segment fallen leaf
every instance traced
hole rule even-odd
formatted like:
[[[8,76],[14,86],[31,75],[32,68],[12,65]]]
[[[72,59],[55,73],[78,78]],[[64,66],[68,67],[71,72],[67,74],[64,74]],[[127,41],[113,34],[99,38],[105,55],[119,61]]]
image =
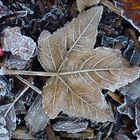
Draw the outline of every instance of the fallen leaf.
[[[60,132],[60,134],[59,139],[62,140],[71,139],[69,140],[74,139],[91,140],[95,140],[98,139],[93,132],[93,129],[88,129],[90,128],[86,129],[85,131],[78,133],[68,133]]]
[[[8,131],[4,126],[0,125],[0,140],[10,140],[9,133]]]
[[[139,67],[130,67],[126,60],[122,58],[121,54],[119,51],[107,48],[100,48],[92,49],[96,41],[97,29],[101,16],[102,12],[102,8],[101,6],[95,7],[81,13],[77,19],[75,19],[64,27],[58,30],[52,35],[47,31],[43,31],[40,36],[38,41],[39,47],[39,59],[41,64],[46,71],[56,73],[46,83],[46,84],[43,88],[43,96],[44,94],[43,103],[45,112],[47,112],[50,118],[55,118],[61,110],[71,116],[80,117],[90,119],[96,121],[103,122],[110,121],[114,121],[113,115],[108,106],[102,93],[102,89],[107,89],[113,92],[117,89],[138,78],[139,71]]]
[[[97,4],[101,1],[99,0],[77,0],[77,7],[79,11],[80,12],[86,8]]]
[[[35,133],[40,131],[44,129],[49,121],[49,118],[45,112],[43,111],[42,106],[42,96],[40,95],[38,95],[31,106],[25,117],[25,121],[27,126],[29,127],[30,131],[30,132]]]
[[[124,134],[117,134],[116,138],[114,139],[119,140],[131,140],[129,137]]]
[[[123,12],[122,10],[123,14],[123,17],[128,21],[140,32],[140,13],[139,15],[140,7],[140,1],[138,0],[122,0],[124,1],[120,0],[114,0],[116,6],[120,7],[121,9],[122,7]]]
[[[4,63],[4,66],[10,69],[14,69],[21,70],[26,68],[29,62],[25,60],[23,60],[23,59],[19,57],[14,55],[10,55],[9,58],[6,59]]]
[[[53,124],[53,129],[56,131],[64,131],[68,133],[76,133],[81,132],[85,130],[86,130],[87,126],[88,126],[88,122],[85,120],[81,120],[77,118],[69,117],[65,118],[62,120],[56,122],[58,123]]]
[[[135,119],[135,124],[137,128],[135,128],[137,129],[133,131],[133,134],[137,136],[138,140],[140,139],[140,98],[137,98],[137,100],[134,100],[130,98],[126,97],[125,96],[125,100],[124,104],[123,104],[116,109],[122,114],[125,114],[129,116],[131,119]]]
[[[134,119],[135,115],[135,108],[134,103],[135,105],[135,100],[133,100],[130,98],[129,97],[125,97],[124,99],[124,103],[118,107],[117,106],[117,111],[118,109],[119,113],[127,115],[132,119]]]
[[[10,95],[11,87],[10,83],[9,82],[5,76],[0,76],[0,95],[1,97],[4,96],[2,97]]]
[[[126,95],[133,99],[138,99],[136,98],[140,97],[140,78],[136,80],[131,83],[130,83],[127,85],[119,89],[120,92],[124,95]]]
[[[0,140],[9,140],[11,136],[13,130],[14,131],[16,128],[16,116],[14,107],[12,107],[9,113],[8,113],[6,117],[4,117],[5,114],[7,110],[11,104],[7,104],[5,105],[1,105],[0,108]]]
[[[4,37],[3,38],[3,46],[2,46],[4,51],[11,52],[13,56],[14,55],[18,56],[24,60],[30,60],[30,58],[34,56],[36,52],[36,44],[30,37],[24,36],[22,35],[20,30],[22,29],[19,27],[14,27],[12,28],[7,28],[3,30]]]
[[[21,128],[19,128],[15,130],[12,135],[12,139],[26,140],[24,139],[29,140],[35,140],[35,139],[31,134],[26,132],[24,127],[22,130]]]

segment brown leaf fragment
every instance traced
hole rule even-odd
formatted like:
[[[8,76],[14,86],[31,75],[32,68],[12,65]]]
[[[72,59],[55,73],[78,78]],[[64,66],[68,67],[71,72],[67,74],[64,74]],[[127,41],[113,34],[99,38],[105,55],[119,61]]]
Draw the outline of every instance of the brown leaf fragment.
[[[43,130],[46,126],[49,120],[49,118],[45,112],[43,111],[42,106],[42,96],[40,95],[38,95],[33,103],[30,108],[25,117],[25,121],[27,126],[29,126],[30,131],[33,133],[39,132],[39,131]]]
[[[114,0],[114,2],[116,6],[121,8],[122,9],[123,17],[129,22],[140,32],[140,13],[139,15],[140,7],[140,1],[138,0]]]
[[[77,0],[77,7],[79,11],[80,12],[84,10],[85,8],[90,7],[99,3],[101,1],[99,0]]]
[[[13,139],[26,140],[35,140],[35,138],[30,134],[25,131],[26,130],[20,129],[16,129],[13,133],[12,137]]]
[[[114,100],[120,104],[124,103],[123,102],[123,100],[117,93],[109,91],[108,90],[107,95],[108,95]]]
[[[126,60],[122,58],[121,54],[119,51],[107,48],[100,48],[92,49],[96,41],[97,29],[100,19],[102,12],[102,8],[103,7],[99,6],[83,12],[75,19],[64,27],[58,30],[51,35],[49,32],[45,31],[42,32],[39,38],[38,45],[39,43],[39,58],[40,62],[46,71],[51,72],[55,72],[58,74],[52,77],[48,80],[43,88],[43,103],[45,112],[47,112],[50,118],[55,118],[61,110],[71,116],[90,119],[99,122],[114,121],[113,114],[110,110],[101,91],[103,89],[107,89],[113,92],[117,89],[138,78],[139,71],[139,67],[130,67]]]
[[[68,133],[60,132],[60,137],[59,135],[60,139],[60,140],[73,139],[79,139],[86,140],[84,139],[93,140],[97,140],[98,138],[94,135],[93,130],[94,129],[86,129],[85,131],[78,133]]]

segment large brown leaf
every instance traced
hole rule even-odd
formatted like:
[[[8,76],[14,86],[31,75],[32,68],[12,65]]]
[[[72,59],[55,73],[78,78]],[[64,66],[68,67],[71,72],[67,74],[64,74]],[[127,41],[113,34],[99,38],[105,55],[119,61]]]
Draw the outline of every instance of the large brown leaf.
[[[138,78],[139,68],[130,68],[126,61],[122,58],[120,52],[115,50],[103,48],[92,49],[96,41],[97,29],[98,24],[102,13],[102,7],[96,7],[87,11],[82,12],[77,19],[75,19],[64,27],[58,30],[52,35],[48,31],[43,31],[40,36],[38,41],[39,47],[39,58],[40,62],[46,71],[50,72],[54,72],[58,75],[50,78],[46,83],[43,89],[43,96],[44,94],[43,102],[45,110],[51,118],[55,118],[61,110],[62,111],[70,115],[70,116],[81,117],[97,121],[105,122],[106,121],[114,121],[113,116],[106,102],[102,93],[102,89],[108,89],[112,91],[123,86],[137,78]]]
[[[101,1],[99,0],[77,0],[77,7],[79,11],[80,12],[86,8],[97,4]]]

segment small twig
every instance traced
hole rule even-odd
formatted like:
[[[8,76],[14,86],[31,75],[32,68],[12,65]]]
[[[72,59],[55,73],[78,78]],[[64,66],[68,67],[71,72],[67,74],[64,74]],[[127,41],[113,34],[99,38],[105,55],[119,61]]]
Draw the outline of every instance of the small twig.
[[[18,100],[29,88],[29,86],[27,86],[17,97],[13,102],[13,104],[12,102],[8,109],[4,115],[4,117],[6,117],[11,109]]]
[[[22,76],[15,75],[16,79],[17,78],[25,84],[31,88],[39,94],[42,94],[42,91],[38,89],[38,88],[34,86],[29,82],[21,77]]]
[[[4,67],[1,67],[0,74],[1,75],[27,75],[40,76],[57,76],[57,73],[55,72],[44,72],[34,71],[30,71],[16,70],[11,70]]]

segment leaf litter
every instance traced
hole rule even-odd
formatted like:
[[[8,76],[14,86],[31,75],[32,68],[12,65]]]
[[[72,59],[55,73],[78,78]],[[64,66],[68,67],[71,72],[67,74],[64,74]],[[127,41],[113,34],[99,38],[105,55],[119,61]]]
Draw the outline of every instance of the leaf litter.
[[[136,90],[138,86],[137,80],[139,77],[139,44],[138,39],[139,33],[126,21],[120,18],[128,15],[122,15],[121,10],[109,0],[91,0],[87,1],[81,0],[74,1],[60,0],[56,1],[50,0],[46,2],[38,0],[38,2],[25,0],[24,2],[18,1],[9,3],[5,1],[1,2],[1,13],[0,29],[1,33],[0,48],[4,51],[1,56],[1,75],[10,75],[1,80],[3,85],[3,80],[6,85],[10,85],[3,88],[5,93],[1,97],[1,106],[11,102],[10,106],[6,109],[5,116],[9,116],[8,115],[14,106],[17,119],[16,123],[17,127],[15,132],[11,131],[2,125],[1,131],[5,132],[5,138],[18,138],[22,139],[27,138],[44,139],[49,138],[66,139],[70,138],[97,139],[134,139],[139,138],[139,95]],[[32,132],[32,136],[28,133],[24,134],[24,130]],[[120,90],[121,87],[125,89],[126,94]],[[132,18],[134,25],[138,21]],[[132,83],[132,89],[127,88],[127,83],[130,88]],[[103,5],[104,11],[101,6],[95,5]],[[41,94],[43,91],[43,96],[35,93]],[[41,102],[43,97],[43,107]],[[63,116],[67,115],[67,120]],[[58,117],[62,117],[60,122]],[[115,0],[121,4],[121,1]],[[128,5],[126,1],[124,5]],[[26,122],[23,122],[24,117]],[[124,11],[128,14],[130,12]],[[38,52],[36,43],[38,45]],[[16,81],[18,77],[19,82]],[[41,72],[45,70],[47,72]],[[17,74],[23,76],[17,76]],[[110,92],[104,92],[108,90]],[[27,52],[23,50],[28,50]],[[122,104],[123,99],[124,103]]]

